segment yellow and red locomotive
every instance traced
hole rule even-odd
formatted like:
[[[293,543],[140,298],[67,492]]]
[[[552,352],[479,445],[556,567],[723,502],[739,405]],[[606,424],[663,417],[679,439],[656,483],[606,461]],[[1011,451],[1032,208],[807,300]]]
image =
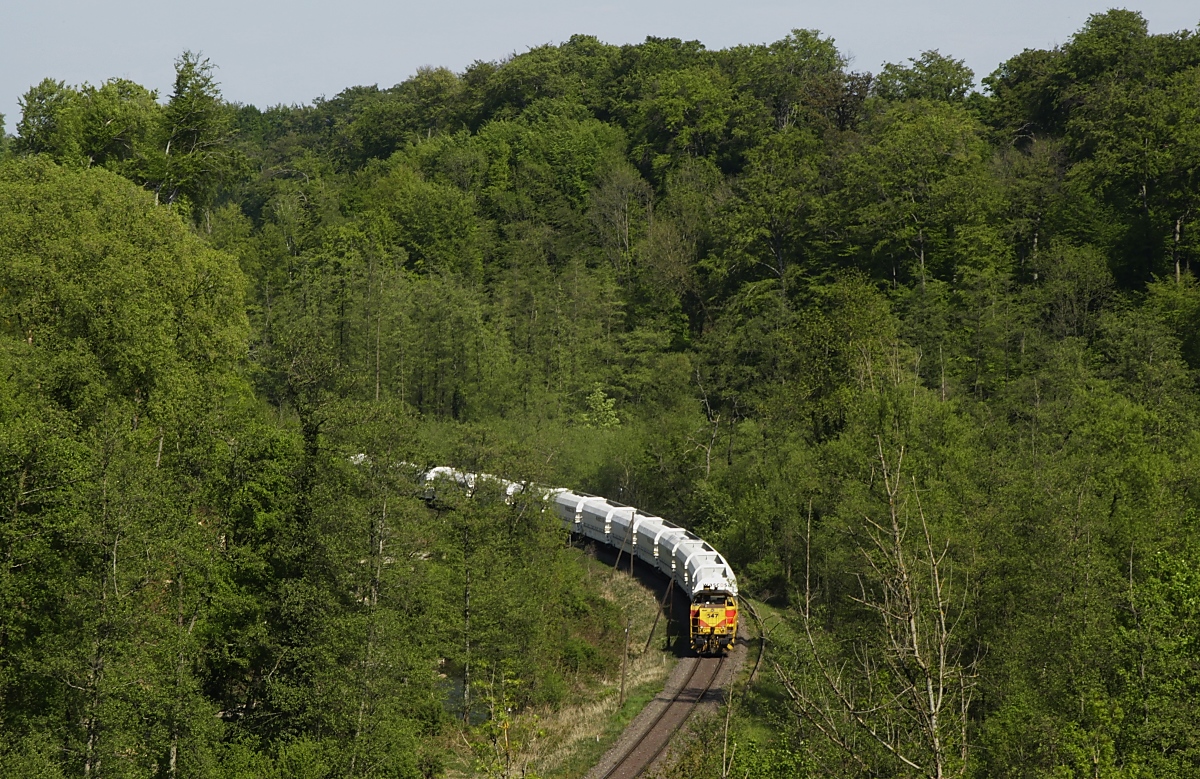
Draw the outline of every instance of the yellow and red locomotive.
[[[736,640],[738,611],[736,596],[728,592],[704,589],[694,595],[690,606],[689,625],[690,644],[692,649],[701,654],[719,654],[728,652]]]

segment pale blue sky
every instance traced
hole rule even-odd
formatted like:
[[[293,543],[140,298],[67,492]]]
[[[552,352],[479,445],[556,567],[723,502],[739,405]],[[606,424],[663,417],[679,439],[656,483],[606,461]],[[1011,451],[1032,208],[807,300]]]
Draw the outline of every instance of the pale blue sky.
[[[603,0],[589,3],[541,0],[499,1],[464,0],[449,3],[364,0],[315,1],[231,0],[185,3],[174,0],[112,0],[102,3],[79,0],[9,0],[0,15],[0,110],[11,133],[18,118],[17,100],[31,85],[48,76],[75,84],[122,76],[168,94],[176,56],[185,49],[203,52],[218,66],[217,76],[227,99],[264,106],[280,103],[305,103],[358,83],[389,86],[405,79],[420,65],[443,65],[459,71],[475,59],[497,59],[542,43],[560,42],[575,33],[587,33],[614,44],[642,41],[647,35],[698,39],[710,48],[778,40],[794,27],[815,28],[834,38],[856,69],[876,71],[883,62],[904,60],[932,48],[967,61],[980,77],[1023,48],[1045,48],[1065,41],[1091,14],[1110,7],[1102,0],[1012,0],[1008,2],[847,0],[840,2],[757,0]],[[1192,0],[1143,0],[1122,6],[1142,11],[1154,33],[1195,28],[1200,21],[1200,4]]]

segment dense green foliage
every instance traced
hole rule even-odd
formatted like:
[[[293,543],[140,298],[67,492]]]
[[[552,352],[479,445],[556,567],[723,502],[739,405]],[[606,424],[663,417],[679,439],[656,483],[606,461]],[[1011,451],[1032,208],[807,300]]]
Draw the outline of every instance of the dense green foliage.
[[[75,89],[49,80],[29,92],[0,181],[2,550],[0,577],[0,763],[8,773],[51,776],[411,776],[435,773],[468,663],[482,693],[521,705],[562,700],[580,674],[611,666],[617,613],[590,595],[559,535],[533,507],[484,500],[422,505],[399,463],[447,463],[611,495],[695,527],[733,559],[746,591],[776,604],[784,616],[772,690],[757,702],[778,742],[741,751],[759,776],[1189,776],[1200,768],[1200,732],[1189,709],[1200,689],[1197,456],[1200,452],[1200,239],[1200,36],[1151,35],[1136,12],[1097,14],[1061,48],[1017,54],[972,91],[973,73],[935,51],[871,75],[851,72],[830,40],[802,29],[773,44],[715,51],[672,38],[615,48],[583,36],[460,73],[428,68],[393,88],[356,87],[310,106],[259,108],[222,103],[207,63],[185,54],[169,101],[121,79]]]

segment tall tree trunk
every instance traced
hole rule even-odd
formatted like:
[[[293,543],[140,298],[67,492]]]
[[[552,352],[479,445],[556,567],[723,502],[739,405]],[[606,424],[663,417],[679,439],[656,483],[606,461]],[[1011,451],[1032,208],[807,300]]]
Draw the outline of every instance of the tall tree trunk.
[[[464,632],[465,652],[464,675],[463,712],[464,723],[469,724],[470,702],[471,641],[470,636],[470,598],[471,594],[469,554],[469,529],[464,526],[463,535],[464,563]]]
[[[1173,256],[1175,272],[1175,279],[1177,284],[1181,284],[1181,262],[1179,253],[1182,223],[1184,217],[1181,216],[1176,219],[1174,230]]]
[[[947,549],[936,549],[914,485],[906,496],[900,474],[904,450],[894,464],[886,458],[880,441],[879,464],[887,504],[886,517],[878,521],[864,515],[860,548],[866,568],[859,578],[861,593],[852,599],[878,617],[876,643],[864,644],[853,660],[831,656],[832,647],[819,638],[819,617],[812,612],[811,521],[806,536],[805,599],[800,617],[809,656],[809,669],[791,671],[771,662],[797,713],[852,760],[864,774],[879,775],[885,766],[876,764],[877,751],[858,745],[863,736],[913,772],[929,779],[964,776],[968,768],[967,713],[975,678],[975,661],[964,662],[953,636],[959,609],[947,587],[945,574]],[[912,514],[919,522],[919,541],[907,540]]]

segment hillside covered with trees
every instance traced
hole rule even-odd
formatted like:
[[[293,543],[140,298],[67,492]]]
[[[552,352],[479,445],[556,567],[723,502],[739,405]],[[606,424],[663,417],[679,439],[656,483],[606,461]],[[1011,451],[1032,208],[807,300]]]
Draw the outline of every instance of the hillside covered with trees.
[[[29,90],[0,169],[0,771],[28,777],[413,777],[438,775],[464,718],[464,681],[477,729],[531,705],[555,705],[620,663],[621,611],[589,588],[581,559],[538,505],[487,500],[424,503],[405,465],[452,465],[605,494],[695,528],[734,562],[744,593],[779,609],[767,674],[735,721],[739,768],[753,776],[1184,777],[1200,771],[1200,533],[1200,36],[1151,34],[1135,11],[1099,13],[1059,49],[1022,51],[982,79],[938,51],[864,74],[815,30],[717,52],[676,38],[612,47],[586,35],[457,72],[425,68],[394,88],[355,87],[305,106],[260,108],[224,102],[210,62],[184,53],[170,96],[121,79],[75,86],[47,80]],[[699,771],[721,776],[718,749]]]

